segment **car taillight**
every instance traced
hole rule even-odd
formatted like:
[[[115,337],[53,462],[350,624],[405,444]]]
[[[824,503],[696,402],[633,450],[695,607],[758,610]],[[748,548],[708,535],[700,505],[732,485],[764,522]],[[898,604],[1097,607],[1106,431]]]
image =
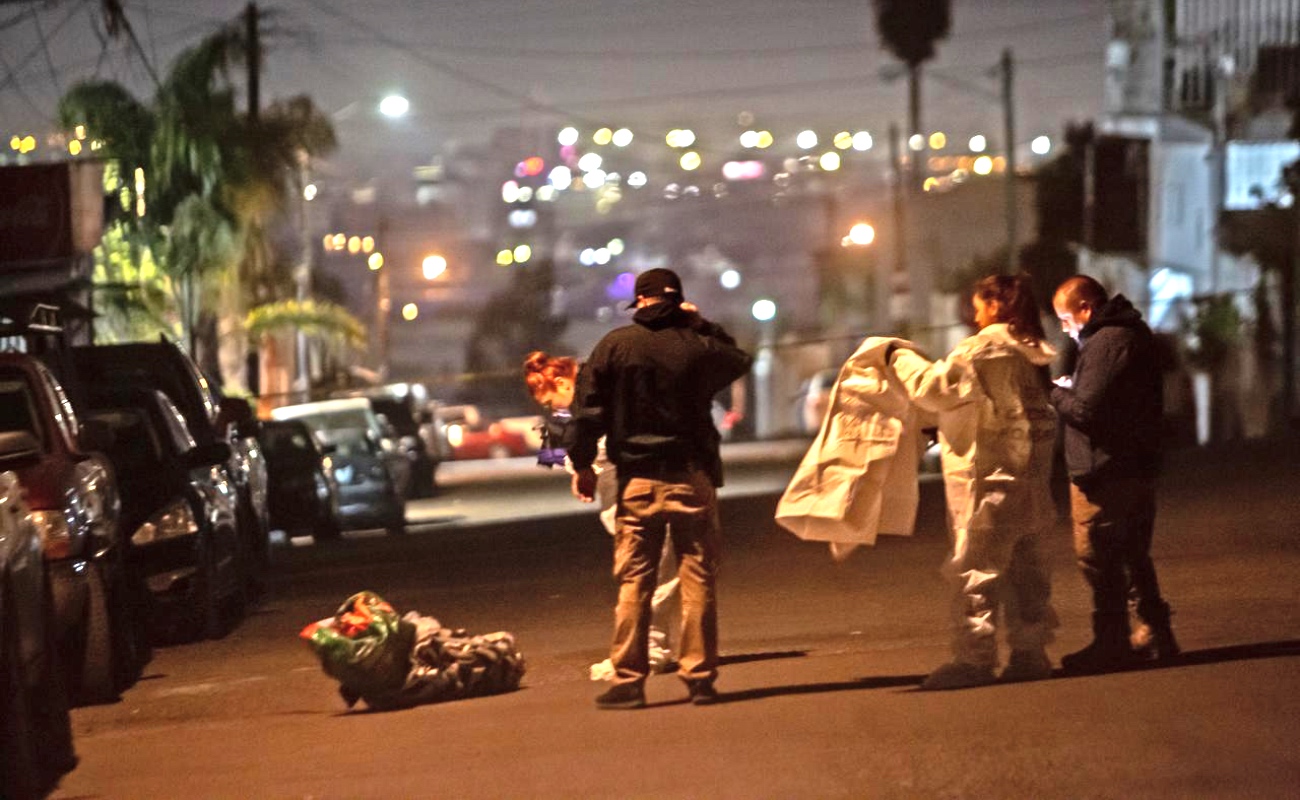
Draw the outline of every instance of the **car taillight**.
[[[146,545],[163,540],[197,533],[198,527],[188,502],[179,498],[153,516],[136,530],[132,535],[131,540],[133,544],[139,546]]]
[[[45,556],[49,559],[63,559],[72,555],[73,549],[72,529],[63,511],[44,510],[30,512],[34,524],[39,533]]]

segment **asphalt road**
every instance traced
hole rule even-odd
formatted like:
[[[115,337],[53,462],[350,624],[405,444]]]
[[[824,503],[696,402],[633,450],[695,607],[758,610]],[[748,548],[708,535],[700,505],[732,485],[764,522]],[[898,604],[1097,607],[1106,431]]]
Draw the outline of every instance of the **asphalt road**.
[[[562,477],[507,480],[487,491],[526,518],[512,523],[451,514],[429,501],[427,518],[404,537],[353,536],[330,547],[287,547],[266,603],[223,640],[160,649],[142,681],[117,703],[73,712],[81,766],[64,780],[55,798],[816,797],[947,798],[1296,797],[1300,781],[1300,459],[1293,443],[1182,453],[1172,457],[1162,491],[1155,553],[1185,657],[1175,665],[1126,673],[941,693],[915,691],[924,673],[946,659],[947,588],[936,572],[946,546],[939,485],[925,484],[917,535],[887,539],[837,565],[820,545],[800,542],[771,523],[775,490],[730,493],[722,507],[728,550],[720,587],[723,665],[718,706],[694,708],[673,676],[651,678],[648,709],[630,712],[597,711],[586,667],[605,656],[615,589],[609,573],[610,541],[590,510],[567,498],[571,511],[541,514],[528,498],[564,490]],[[377,591],[403,610],[415,609],[476,633],[505,629],[516,633],[530,665],[520,692],[385,713],[348,711],[296,632],[363,587]],[[1068,529],[1063,520],[1047,544],[1061,624],[1053,658],[1088,642],[1088,596],[1069,556]],[[780,486],[794,465],[781,458],[734,469]],[[468,481],[447,488],[443,503],[480,492]]]

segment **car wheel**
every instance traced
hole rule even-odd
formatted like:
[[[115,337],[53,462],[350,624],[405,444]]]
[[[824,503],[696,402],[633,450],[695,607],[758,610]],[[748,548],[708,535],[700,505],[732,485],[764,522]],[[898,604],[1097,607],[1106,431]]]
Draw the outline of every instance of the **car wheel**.
[[[116,689],[121,691],[135,684],[142,673],[144,666],[153,658],[147,630],[147,623],[141,610],[140,600],[141,594],[148,594],[144,586],[135,587],[124,565],[118,564],[115,569],[113,579],[104,581],[111,589],[109,595],[113,650],[115,665],[114,673]]]
[[[118,697],[113,648],[112,621],[109,613],[108,592],[101,572],[93,566],[86,570],[87,594],[84,621],[84,633],[75,683],[75,695],[79,705],[97,704],[112,702]]]
[[[0,632],[0,785],[6,797],[16,800],[42,797],[39,764],[36,759],[34,727],[19,650],[17,624],[10,619],[0,620],[3,628]],[[5,608],[12,608],[6,597]]]
[[[189,631],[192,638],[197,640],[219,638],[222,629],[221,598],[219,592],[216,571],[216,555],[210,534],[200,545],[199,561],[191,607]]]
[[[331,515],[327,513],[313,526],[312,533],[312,537],[315,542],[332,541],[340,538],[342,532],[341,527],[336,519]]]
[[[73,770],[78,762],[74,745],[64,667],[62,663],[56,635],[56,616],[47,574],[44,594],[42,619],[44,624],[45,658],[44,672],[40,695],[36,700],[33,710],[38,720],[41,738],[48,756],[44,759],[47,774],[51,777],[50,783],[56,782],[59,777]]]

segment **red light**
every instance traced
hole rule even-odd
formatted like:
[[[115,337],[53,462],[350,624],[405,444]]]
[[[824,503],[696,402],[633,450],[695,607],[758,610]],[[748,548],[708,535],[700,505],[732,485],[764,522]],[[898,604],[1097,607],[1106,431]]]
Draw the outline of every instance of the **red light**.
[[[536,176],[540,174],[545,167],[545,162],[541,157],[533,156],[524,160],[523,165],[523,170],[526,176]]]

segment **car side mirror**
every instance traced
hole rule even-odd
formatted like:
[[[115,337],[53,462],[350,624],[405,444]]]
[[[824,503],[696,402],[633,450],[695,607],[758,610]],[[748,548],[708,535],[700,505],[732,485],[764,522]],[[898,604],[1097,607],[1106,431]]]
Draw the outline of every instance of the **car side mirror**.
[[[78,437],[78,445],[81,450],[89,452],[107,452],[112,448],[115,437],[111,426],[102,420],[94,419],[80,421]]]
[[[198,446],[184,454],[183,459],[186,465],[191,468],[216,465],[227,461],[231,458],[232,452],[230,445],[224,442],[219,441]]]
[[[12,431],[0,433],[0,459],[7,460],[18,460],[39,457],[42,452],[40,444],[36,437],[29,431]]]

